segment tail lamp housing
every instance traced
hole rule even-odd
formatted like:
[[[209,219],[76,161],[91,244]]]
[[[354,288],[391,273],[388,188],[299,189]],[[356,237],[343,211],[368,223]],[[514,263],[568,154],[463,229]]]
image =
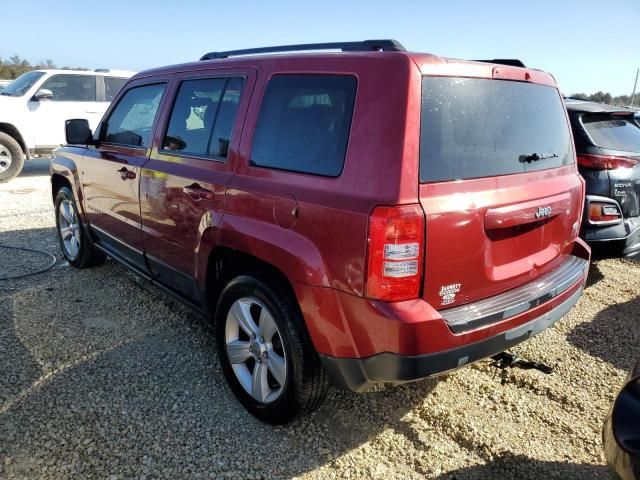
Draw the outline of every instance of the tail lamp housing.
[[[622,215],[617,205],[613,203],[594,201],[589,202],[589,221],[594,224],[606,222],[607,223],[621,221]]]
[[[374,209],[369,219],[366,297],[386,301],[400,301],[418,298],[421,289],[425,246],[425,221],[424,214],[420,205],[387,206],[379,206]]]
[[[619,168],[631,168],[638,164],[638,161],[632,158],[619,156],[603,155],[582,154],[577,156],[578,165],[582,166],[582,167],[594,170],[611,170]]]

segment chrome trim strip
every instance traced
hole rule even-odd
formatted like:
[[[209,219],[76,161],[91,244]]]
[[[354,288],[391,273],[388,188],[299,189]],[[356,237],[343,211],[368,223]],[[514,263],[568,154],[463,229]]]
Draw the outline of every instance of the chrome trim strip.
[[[536,307],[550,300],[564,292],[574,285],[584,276],[588,268],[588,261],[574,256],[569,256],[566,260],[549,272],[529,283],[495,296],[465,305],[444,310],[440,312],[450,328],[454,333],[459,333],[474,329],[488,324],[507,319]]]

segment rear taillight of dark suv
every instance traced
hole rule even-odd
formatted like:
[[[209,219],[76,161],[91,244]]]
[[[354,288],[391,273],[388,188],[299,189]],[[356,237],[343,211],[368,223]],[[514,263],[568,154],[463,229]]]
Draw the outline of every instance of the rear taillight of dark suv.
[[[425,221],[424,214],[420,205],[404,205],[400,206],[380,206],[375,208],[369,219],[366,295],[368,298],[386,301],[398,301],[419,298],[422,281],[425,234]]]
[[[619,168],[631,168],[637,165],[638,161],[632,158],[620,156],[585,154],[579,154],[577,157],[577,162],[582,167],[594,170],[611,170]]]

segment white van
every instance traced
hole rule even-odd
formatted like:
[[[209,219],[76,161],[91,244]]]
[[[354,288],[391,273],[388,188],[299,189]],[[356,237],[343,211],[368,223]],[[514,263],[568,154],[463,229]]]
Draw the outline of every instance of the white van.
[[[36,70],[25,73],[8,85],[0,94],[0,182],[8,181],[19,174],[26,159],[36,156],[49,155],[51,151],[65,142],[65,120],[85,117],[94,130],[111,101],[133,72],[99,69],[94,71],[54,70]]]

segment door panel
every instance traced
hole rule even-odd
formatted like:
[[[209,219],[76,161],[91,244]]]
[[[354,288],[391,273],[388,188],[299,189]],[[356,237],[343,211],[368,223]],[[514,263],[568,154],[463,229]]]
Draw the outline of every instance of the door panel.
[[[218,225],[224,212],[226,187],[233,175],[242,123],[255,77],[253,70],[221,70],[212,73],[206,78],[184,75],[174,85],[175,101],[167,103],[161,114],[161,124],[168,126],[157,131],[150,159],[143,169],[140,186],[142,231],[145,255],[154,278],[164,285],[180,293],[195,303],[205,306],[200,287],[196,286],[197,262],[200,240],[204,231]]]
[[[89,120],[91,127],[95,128],[99,119],[96,91],[96,75],[89,75],[58,74],[52,76],[44,82],[40,88],[50,90],[53,94],[53,98],[39,101],[29,101],[30,116],[34,125],[34,143],[36,147],[44,147],[59,146],[65,142],[65,135],[64,131],[65,121],[69,119],[82,118]],[[104,113],[105,108],[99,113]]]
[[[156,118],[166,83],[156,83],[147,85],[135,85],[128,89],[119,99],[116,105],[109,114],[102,130],[98,147],[89,150],[83,159],[82,178],[85,207],[88,217],[89,224],[103,246],[143,272],[148,271],[144,258],[141,231],[139,186],[142,166],[147,162]]]
[[[102,243],[129,262],[136,266],[145,270],[143,257],[140,219],[139,192],[140,169],[147,160],[147,150],[105,145],[99,148],[88,150],[83,159],[83,186],[85,206],[89,223]]]

